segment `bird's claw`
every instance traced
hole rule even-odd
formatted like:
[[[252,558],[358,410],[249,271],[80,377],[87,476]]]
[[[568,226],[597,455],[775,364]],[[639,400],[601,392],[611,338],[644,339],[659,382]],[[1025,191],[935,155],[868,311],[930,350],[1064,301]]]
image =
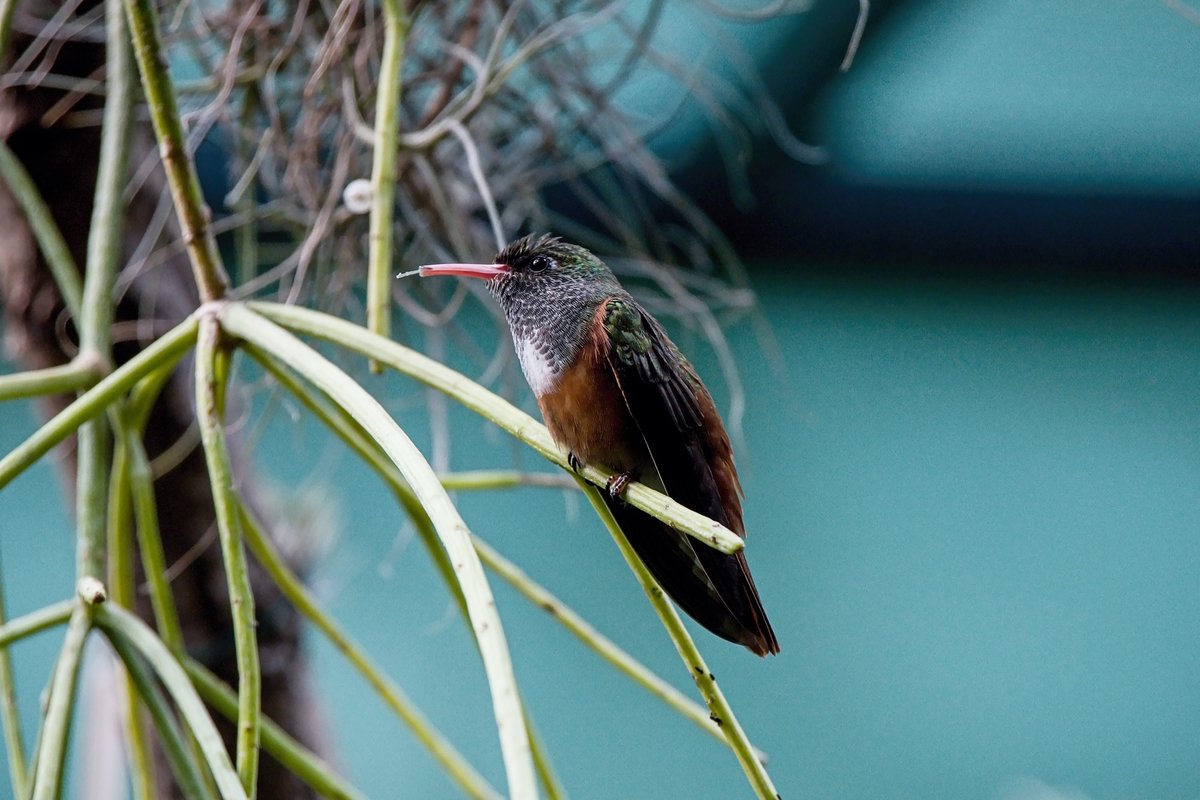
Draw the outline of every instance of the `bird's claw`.
[[[572,451],[568,451],[567,458],[568,464],[575,472],[580,473],[582,472],[584,465],[582,461]]]
[[[629,484],[633,477],[629,472],[622,472],[610,476],[606,483],[606,491],[612,499],[621,499]]]

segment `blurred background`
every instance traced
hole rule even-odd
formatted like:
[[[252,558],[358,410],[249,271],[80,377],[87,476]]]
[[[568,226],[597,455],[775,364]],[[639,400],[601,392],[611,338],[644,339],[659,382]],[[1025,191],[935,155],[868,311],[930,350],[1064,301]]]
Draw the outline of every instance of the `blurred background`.
[[[1050,4],[1022,0],[873,2],[863,44],[849,73],[838,72],[858,4],[820,0],[810,11],[756,26],[730,21],[717,32],[691,24],[686,9],[669,12],[658,34],[668,51],[695,54],[740,76],[730,41],[751,58],[791,130],[823,152],[822,164],[799,163],[764,136],[745,160],[714,134],[701,109],[687,103],[653,144],[746,260],[765,326],[744,322],[726,330],[746,403],[735,445],[747,495],[748,556],[783,652],[763,661],[692,626],[701,647],[785,798],[999,798],[1003,800],[1197,798],[1200,784],[1200,318],[1200,9],[1175,2]],[[286,405],[247,414],[255,458],[299,516],[341,521],[309,575],[324,601],[492,781],[504,780],[478,657],[447,595],[386,489],[307,418]],[[543,613],[495,582],[522,689],[573,798],[724,798],[750,796],[732,755],[601,664]],[[472,529],[685,692],[691,682],[607,535],[576,495],[546,488],[458,496]],[[435,765],[321,639],[310,637],[337,761],[370,797],[454,797]],[[60,598],[57,574],[70,571],[74,547],[58,481],[46,462],[4,490],[2,557],[10,616]],[[544,466],[474,416],[450,409],[453,469]],[[29,725],[57,643],[47,636],[16,649],[17,680]],[[727,410],[731,392],[703,335],[671,329]],[[37,427],[33,407],[6,407],[0,419],[0,448],[9,450]],[[675,100],[649,75],[620,97],[633,110]],[[427,415],[419,403],[391,405],[420,446],[430,447]],[[414,396],[408,383],[362,374],[377,397]],[[463,326],[481,340],[495,331],[482,307],[466,309]]]

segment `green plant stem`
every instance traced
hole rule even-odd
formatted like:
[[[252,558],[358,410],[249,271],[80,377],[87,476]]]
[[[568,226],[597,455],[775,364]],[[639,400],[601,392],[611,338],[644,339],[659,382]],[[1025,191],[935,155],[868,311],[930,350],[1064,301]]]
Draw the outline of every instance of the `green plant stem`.
[[[365,800],[364,796],[335,772],[331,766],[288,734],[276,723],[264,716],[262,720],[262,743],[265,750],[320,795],[335,800]],[[201,664],[190,658],[185,658],[182,664],[193,684],[205,702],[231,721],[236,719],[238,706],[237,696],[232,690]]]
[[[568,476],[560,473],[526,472],[511,470],[475,470],[439,474],[439,480],[448,491],[472,491],[514,488],[524,486],[573,490],[577,488],[575,482]]]
[[[247,795],[253,797],[256,789],[259,749],[259,721],[261,710],[261,676],[255,631],[254,602],[244,548],[238,501],[224,433],[224,400],[228,353],[219,349],[220,328],[215,317],[206,316],[201,321],[197,347],[196,368],[197,416],[210,479],[230,599],[238,674],[239,704],[236,744],[236,761],[238,773]]]
[[[369,329],[383,336],[390,336],[391,289],[394,229],[393,216],[396,170],[396,160],[404,46],[409,26],[404,0],[382,0],[384,31],[384,42],[377,87],[371,184],[372,198],[369,226],[368,279],[367,292],[367,324]],[[372,371],[383,371],[372,361]]]
[[[119,407],[111,416],[118,421],[109,486],[107,531],[110,602],[132,609],[135,604],[132,531],[130,501],[130,465],[123,433],[125,427]],[[151,756],[142,713],[138,700],[139,691],[133,675],[126,668],[124,677],[125,683],[126,724],[125,732],[134,797],[143,800],[153,797],[154,788]]]
[[[160,150],[161,159],[171,191],[183,238],[201,298],[205,301],[214,301],[224,297],[228,287],[228,279],[208,222],[209,212],[204,203],[194,165],[188,153],[176,98],[165,57],[154,0],[124,0],[142,85]]]
[[[94,610],[94,621],[111,640],[121,639],[133,646],[151,667],[174,702],[187,726],[196,738],[204,755],[206,763],[216,782],[220,796],[226,800],[247,800],[247,795],[225,749],[222,739],[204,705],[176,658],[145,624],[133,614],[116,606],[102,605]]]
[[[419,353],[353,324],[327,314],[275,303],[251,302],[248,307],[290,329],[326,340],[368,356],[450,396],[527,444],[550,461],[568,470],[567,453],[554,443],[545,427],[503,399],[462,375]],[[726,553],[734,553],[745,547],[742,539],[719,523],[685,507],[666,496],[638,482],[631,482],[623,496],[628,503],[705,544]],[[609,470],[589,465],[580,474],[594,485],[604,486],[613,473]]]
[[[67,309],[74,320],[79,321],[82,302],[82,288],[79,270],[51,212],[24,166],[4,141],[0,139],[0,176],[24,213],[34,237],[62,296]]]
[[[473,541],[484,563],[532,603],[541,608],[602,659],[706,732],[723,743],[727,743],[725,733],[711,719],[707,711],[638,661],[618,645],[597,630],[574,610],[532,579],[516,565],[504,557],[487,543],[476,536]]]
[[[167,575],[167,567],[158,520],[151,467],[141,438],[132,426],[127,425],[125,432],[125,445],[129,463],[129,476],[139,548],[157,628],[167,647],[176,654],[183,654],[184,642],[181,627]]]
[[[14,642],[62,624],[69,620],[75,604],[73,600],[64,600],[29,613],[0,625],[0,647],[6,647]]]
[[[112,292],[120,249],[124,207],[123,195],[128,163],[128,144],[131,126],[132,91],[131,68],[124,16],[118,0],[106,2],[106,98],[101,133],[100,156],[87,244],[87,256],[80,316],[77,320],[80,334],[80,359],[109,366],[111,362],[113,306]],[[77,547],[77,577],[105,578],[107,480],[110,452],[110,430],[104,417],[98,416],[82,424],[78,433],[76,489]]]
[[[55,666],[48,705],[44,714],[38,748],[31,796],[33,800],[57,800],[60,794],[71,716],[74,703],[79,667],[85,642],[90,628],[89,609],[82,601],[76,601],[71,615],[61,651]]]
[[[107,473],[109,469],[110,449],[109,427],[104,415],[97,415],[81,424],[77,434],[76,523],[77,578],[91,577],[100,580],[106,579],[105,558],[106,550],[105,537],[107,492]]]
[[[329,639],[348,661],[367,681],[380,697],[413,732],[460,788],[471,797],[495,800],[501,796],[435,727],[404,693],[320,605],[300,580],[287,566],[283,558],[258,523],[243,506],[241,512],[247,543],[258,560],[291,604]]]
[[[412,521],[437,570],[451,593],[465,621],[471,624],[465,598],[454,574],[454,569],[428,516],[396,466],[345,410],[326,401],[261,351],[248,344],[247,351],[290,392],[353,451],[378,473],[390,488]],[[547,754],[531,724],[526,711],[526,724],[530,731],[530,744],[535,766],[550,798],[566,797],[565,789],[560,785]]]
[[[10,779],[13,789],[13,798],[25,798],[28,778],[26,770],[24,745],[15,695],[15,685],[10,654],[7,645],[0,647],[0,712],[3,716],[3,727],[9,766]],[[0,570],[0,630],[4,625],[6,613],[4,603],[3,580],[2,570]]]
[[[467,602],[472,632],[479,645],[491,694],[510,796],[515,800],[536,797],[536,784],[528,736],[507,642],[495,603],[482,566],[469,539],[469,529],[423,456],[375,399],[336,366],[284,330],[239,303],[231,303],[220,309],[221,324],[233,335],[241,337],[293,369],[349,412],[395,463],[429,515],[451,561]]]
[[[129,472],[129,490],[132,500],[139,550],[157,630],[170,651],[180,657],[184,654],[184,640],[176,607],[167,576],[167,567],[159,526],[152,470],[140,432],[153,399],[170,372],[151,374],[136,386],[126,406],[122,431]],[[199,745],[189,733],[185,736],[196,760],[203,760]],[[206,788],[211,786],[207,774],[201,773]],[[133,407],[140,403],[144,406]]]
[[[77,359],[67,364],[43,369],[26,371],[0,376],[0,402],[15,399],[73,392],[91,387],[102,375],[103,370],[95,363],[91,363]]]
[[[185,738],[181,732],[169,704],[156,684],[152,673],[129,641],[119,636],[113,636],[108,639],[125,666],[133,689],[145,704],[155,725],[166,759],[180,791],[187,800],[204,800],[212,794],[207,792],[203,774],[198,763],[189,752]],[[150,783],[148,796],[153,797],[154,785]]]
[[[106,92],[101,132],[100,151],[91,222],[89,227],[80,323],[80,354],[101,360],[106,365],[111,362],[114,281],[120,254],[125,209],[124,192],[128,169],[130,135],[132,126],[133,70],[124,13],[119,0],[106,0]]]
[[[622,555],[626,560],[668,633],[712,715],[712,719],[725,733],[726,741],[734,753],[757,797],[761,800],[779,800],[778,792],[720,688],[671,602],[632,548],[596,489],[577,478],[589,501],[610,533]]]
[[[5,486],[85,421],[104,412],[113,402],[144,376],[156,369],[169,370],[196,337],[197,323],[196,317],[190,317],[177,326],[102,380],[41,427],[23,443],[0,459],[0,489]]]

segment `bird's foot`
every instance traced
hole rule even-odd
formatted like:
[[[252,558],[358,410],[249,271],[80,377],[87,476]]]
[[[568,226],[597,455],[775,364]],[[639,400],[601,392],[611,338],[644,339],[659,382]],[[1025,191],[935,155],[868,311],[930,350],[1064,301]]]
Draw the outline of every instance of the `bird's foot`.
[[[583,469],[584,464],[573,451],[568,451],[567,457],[568,465],[577,473],[581,473]]]
[[[626,472],[622,472],[610,476],[606,483],[606,491],[612,499],[621,499],[629,484],[633,477],[632,473]]]

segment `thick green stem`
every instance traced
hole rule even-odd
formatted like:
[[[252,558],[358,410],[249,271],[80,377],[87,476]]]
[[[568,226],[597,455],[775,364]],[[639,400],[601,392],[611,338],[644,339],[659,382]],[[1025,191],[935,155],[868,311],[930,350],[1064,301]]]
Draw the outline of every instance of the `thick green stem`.
[[[372,202],[370,216],[367,299],[367,325],[370,330],[386,337],[390,335],[391,288],[394,231],[393,222],[399,111],[402,82],[403,51],[409,26],[404,0],[382,0],[384,31],[384,44],[377,86],[372,173]],[[372,370],[382,370],[372,362]]]
[[[453,567],[428,515],[396,466],[345,410],[330,403],[298,380],[289,371],[249,344],[246,350],[290,392],[323,422],[357,454],[378,473],[389,486],[413,523],[436,568],[452,595],[465,621],[471,624],[465,598],[455,576]],[[566,793],[558,781],[547,753],[533,728],[526,711],[526,724],[530,731],[530,745],[537,771],[550,798],[565,797]],[[446,485],[445,475],[438,478]]]
[[[82,302],[82,288],[79,270],[51,212],[24,166],[4,141],[0,139],[0,177],[24,213],[34,237],[62,296],[67,309],[74,320],[79,321]]]
[[[245,553],[239,507],[224,431],[224,400],[228,353],[219,349],[220,329],[214,316],[201,319],[197,349],[196,366],[197,415],[208,468],[229,593],[238,671],[239,705],[236,742],[236,761],[238,773],[247,795],[254,797],[258,771],[261,700],[261,676],[255,630],[254,603]]]
[[[55,669],[47,708],[43,718],[31,795],[33,800],[57,800],[60,794],[72,711],[74,704],[79,667],[85,642],[90,628],[89,609],[83,602],[76,602]]]
[[[248,304],[252,309],[293,330],[327,340],[368,356],[450,396],[468,408],[499,426],[527,444],[550,461],[569,470],[567,453],[554,443],[545,427],[503,399],[461,374],[423,355],[353,324],[327,314],[273,303],[253,302]],[[622,496],[628,503],[705,544],[726,553],[734,553],[745,547],[742,539],[719,523],[685,507],[665,495],[637,482],[631,482]],[[580,472],[592,484],[603,487],[612,475],[612,471],[589,465]]]
[[[262,720],[262,748],[323,797],[339,800],[365,800],[364,796],[335,772],[331,766],[314,753],[306,748],[270,719],[264,716]],[[201,697],[212,707],[231,721],[236,720],[238,712],[237,694],[202,665],[190,658],[184,658],[183,666]]]
[[[27,778],[24,743],[21,732],[20,720],[15,697],[15,687],[9,650],[6,645],[0,647],[0,713],[3,717],[3,725],[10,776],[14,798],[24,798],[26,794]],[[5,624],[5,614],[2,569],[0,572],[0,629]]]
[[[209,797],[201,768],[188,749],[186,740],[179,728],[174,715],[166,699],[157,685],[150,670],[129,641],[119,636],[110,636],[109,640],[125,666],[132,687],[145,704],[155,725],[166,759],[180,791],[187,800],[204,800]],[[153,783],[149,783],[149,792],[154,792]],[[136,711],[139,704],[133,703]],[[142,776],[144,782],[148,776]]]
[[[62,624],[68,621],[74,608],[75,603],[71,600],[65,600],[42,608],[7,622],[0,626],[0,647],[6,647],[14,642]]]
[[[454,569],[429,518],[396,466],[353,418],[342,407],[334,405],[300,381],[288,370],[252,345],[246,345],[246,351],[286,389],[318,418],[354,452],[381,475],[411,519],[443,580],[449,588],[465,619],[469,619],[465,598],[454,574]]]
[[[191,316],[98,383],[61,412],[46,423],[23,443],[0,459],[0,490],[84,422],[104,412],[114,401],[146,375],[156,369],[169,369],[196,338],[197,319]]]
[[[79,327],[81,360],[107,365],[111,363],[113,304],[112,292],[120,251],[124,214],[123,190],[126,181],[133,91],[130,58],[124,16],[119,0],[109,0],[106,4],[106,93],[97,176],[87,244],[87,256]],[[107,477],[109,470],[110,433],[106,420],[99,416],[84,423],[79,430],[76,487],[77,551],[77,574],[80,579],[89,576],[98,579],[105,578]]]
[[[89,388],[102,376],[103,370],[100,364],[77,359],[70,363],[58,366],[0,376],[0,402],[15,399],[67,393]]]
[[[77,438],[76,523],[76,569],[79,580],[88,577],[104,581],[107,577],[105,563],[106,549],[105,534],[107,517],[106,510],[108,488],[106,479],[110,464],[110,442],[109,427],[104,416],[98,415],[80,425]]]
[[[232,334],[242,338],[302,375],[350,413],[395,463],[429,515],[453,565],[467,603],[472,632],[479,646],[492,697],[494,714],[511,797],[515,800],[536,797],[536,783],[529,742],[508,645],[485,573],[469,538],[469,529],[425,459],[379,403],[345,373],[283,329],[240,304],[231,302],[220,310],[221,325]]]
[[[725,733],[726,740],[736,757],[757,797],[761,800],[779,800],[778,792],[720,688],[671,602],[632,548],[596,489],[577,478],[589,501],[607,528],[667,631],[712,715],[712,719]]]
[[[203,301],[223,299],[228,287],[228,280],[209,223],[209,211],[204,203],[195,167],[188,153],[176,97],[165,57],[154,0],[124,0],[142,84],[181,229],[196,283]]]
[[[223,800],[247,800],[247,796],[225,750],[223,741],[204,705],[176,658],[145,624],[131,613],[116,606],[104,605],[95,609],[94,621],[111,640],[119,638],[133,646],[155,672],[198,742]]]
[[[403,692],[320,605],[300,580],[290,569],[256,520],[242,507],[242,517],[248,543],[255,556],[291,604],[327,637],[330,641],[368,682],[380,697],[413,732],[460,788],[471,797],[494,799],[501,796],[435,727]]]

